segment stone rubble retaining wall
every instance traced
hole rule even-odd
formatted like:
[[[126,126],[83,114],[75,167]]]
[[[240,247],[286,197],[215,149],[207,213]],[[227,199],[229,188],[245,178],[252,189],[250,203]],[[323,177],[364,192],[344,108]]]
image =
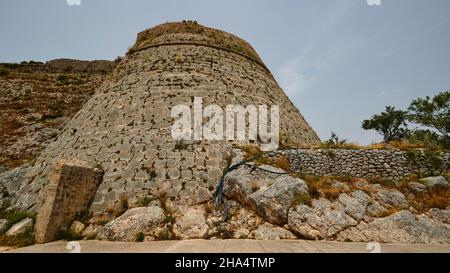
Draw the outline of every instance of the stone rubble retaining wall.
[[[397,182],[409,176],[416,175],[421,176],[434,175],[438,175],[446,171],[450,170],[450,153],[438,151],[436,152],[425,151],[420,149],[408,151],[396,150],[363,150],[335,149],[294,149],[282,151],[279,153],[288,157],[293,171],[299,172],[316,176],[347,176],[370,179],[379,179]]]

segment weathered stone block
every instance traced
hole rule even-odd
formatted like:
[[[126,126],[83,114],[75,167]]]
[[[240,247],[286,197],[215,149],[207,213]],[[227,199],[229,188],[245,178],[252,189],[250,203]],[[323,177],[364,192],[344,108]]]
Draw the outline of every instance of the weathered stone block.
[[[35,232],[35,239],[37,243],[43,243],[52,241],[56,239],[62,230],[67,230],[72,222],[82,212],[88,209],[97,189],[103,178],[103,171],[86,162],[75,160],[61,160],[53,164],[48,176],[48,184],[43,195],[43,198],[36,222]]]

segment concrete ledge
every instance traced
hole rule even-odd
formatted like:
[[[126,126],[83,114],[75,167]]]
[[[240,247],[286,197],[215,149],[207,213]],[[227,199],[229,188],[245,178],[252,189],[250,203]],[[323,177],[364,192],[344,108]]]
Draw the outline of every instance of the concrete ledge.
[[[370,253],[366,243],[336,242],[330,241],[283,240],[261,241],[255,240],[186,240],[182,241],[160,241],[136,243],[122,242],[98,241],[78,241],[81,253]],[[380,244],[380,253],[450,253],[450,245],[444,244]],[[28,246],[28,247],[10,250],[4,250],[4,253],[67,253],[71,252],[71,248],[67,249],[69,243],[64,240],[45,244]]]

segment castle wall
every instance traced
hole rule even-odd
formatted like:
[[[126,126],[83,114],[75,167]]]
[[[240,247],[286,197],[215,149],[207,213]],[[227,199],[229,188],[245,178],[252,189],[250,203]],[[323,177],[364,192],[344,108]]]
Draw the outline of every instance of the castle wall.
[[[213,141],[193,141],[179,145],[172,139],[170,130],[174,120],[171,116],[171,107],[180,104],[192,105],[193,97],[202,97],[204,105],[214,104],[224,107],[229,104],[245,106],[251,104],[279,105],[281,135],[288,136],[291,142],[305,144],[317,144],[320,140],[277,84],[266,68],[242,55],[210,47],[191,45],[172,45],[153,47],[127,55],[117,67],[112,76],[83,107],[60,134],[57,140],[46,149],[38,159],[30,176],[33,181],[32,185],[23,189],[17,201],[23,207],[38,206],[40,190],[47,182],[46,176],[52,162],[62,159],[75,159],[100,164],[105,172],[103,183],[99,187],[91,207],[96,219],[111,220],[114,216],[113,209],[125,198],[131,206],[144,196],[164,196],[174,201],[174,210],[209,201],[229,158],[230,146],[239,142]]]

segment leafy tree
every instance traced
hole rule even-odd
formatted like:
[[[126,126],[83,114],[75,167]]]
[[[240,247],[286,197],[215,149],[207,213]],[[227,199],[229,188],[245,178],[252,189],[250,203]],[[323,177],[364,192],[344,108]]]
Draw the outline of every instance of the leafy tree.
[[[373,115],[370,119],[362,121],[362,128],[366,130],[375,130],[383,136],[385,142],[389,142],[393,140],[398,140],[403,138],[407,135],[408,131],[406,122],[407,120],[407,112],[400,110],[396,110],[395,107],[390,106],[386,106],[385,111],[379,114]]]
[[[340,139],[336,133],[335,132],[331,132],[331,135],[329,139],[325,142],[326,144],[335,145],[342,145],[346,143],[347,141],[347,139]]]
[[[450,149],[450,139],[447,139],[435,132],[427,129],[415,129],[417,130],[413,130],[408,134],[407,139],[412,142],[414,143],[418,143],[425,144],[429,146],[441,147],[446,149]]]
[[[446,91],[440,93],[432,98],[427,96],[424,98],[418,98],[412,101],[408,109],[409,111],[408,120],[422,126],[428,127],[434,129],[445,141],[450,142],[450,91]]]

